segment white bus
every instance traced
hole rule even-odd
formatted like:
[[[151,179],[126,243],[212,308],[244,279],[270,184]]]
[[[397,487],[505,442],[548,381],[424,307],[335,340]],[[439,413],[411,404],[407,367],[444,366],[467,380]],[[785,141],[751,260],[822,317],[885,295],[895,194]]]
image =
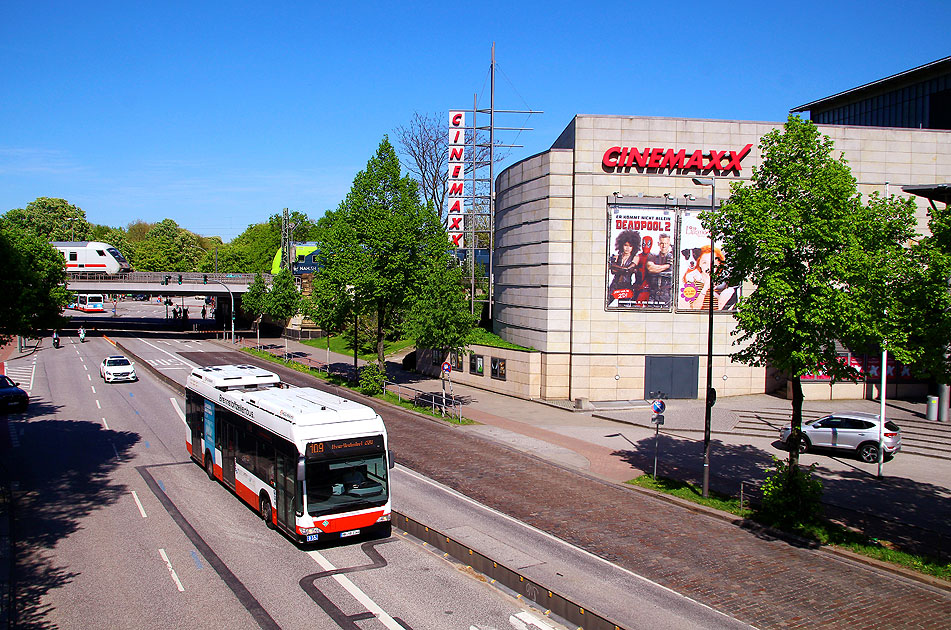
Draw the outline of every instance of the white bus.
[[[84,312],[105,312],[104,303],[104,299],[102,294],[78,294],[75,301],[67,305],[67,308]]]
[[[278,528],[299,543],[340,539],[364,533],[390,536],[391,505],[388,473],[392,465],[384,423],[374,410],[365,405],[312,388],[301,388],[282,383],[277,375],[253,365],[221,365],[193,369],[186,382],[186,445],[193,461],[204,467],[209,478],[221,481],[260,514],[269,528]]]

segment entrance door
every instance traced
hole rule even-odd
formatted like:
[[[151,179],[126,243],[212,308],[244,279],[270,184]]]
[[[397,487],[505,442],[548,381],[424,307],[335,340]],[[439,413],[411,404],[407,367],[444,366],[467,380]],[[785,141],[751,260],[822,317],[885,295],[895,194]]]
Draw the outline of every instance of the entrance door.
[[[276,450],[275,456],[277,469],[276,490],[276,515],[278,523],[291,531],[295,531],[295,483],[297,464],[296,458]]]
[[[699,356],[645,356],[645,384],[644,399],[659,397],[659,393],[663,393],[667,399],[698,399]]]
[[[203,423],[201,418],[196,419],[192,417],[190,426],[191,430],[192,458],[204,465],[203,456]]]
[[[237,438],[237,428],[233,425],[227,422],[223,422],[222,425],[223,432],[221,444],[222,456],[222,479],[226,485],[233,489],[235,488],[235,469]]]

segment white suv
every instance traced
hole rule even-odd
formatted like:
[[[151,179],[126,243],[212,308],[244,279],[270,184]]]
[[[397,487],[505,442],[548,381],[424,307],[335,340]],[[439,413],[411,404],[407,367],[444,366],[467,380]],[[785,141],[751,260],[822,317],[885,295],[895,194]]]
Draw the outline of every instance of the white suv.
[[[800,443],[800,453],[813,449],[835,449],[855,452],[863,462],[874,463],[878,461],[879,415],[861,412],[839,412],[804,422],[802,426],[803,437]],[[887,419],[882,432],[882,441],[885,458],[889,458],[901,449],[901,436],[899,426]],[[791,433],[791,425],[780,429],[780,441],[786,445]]]

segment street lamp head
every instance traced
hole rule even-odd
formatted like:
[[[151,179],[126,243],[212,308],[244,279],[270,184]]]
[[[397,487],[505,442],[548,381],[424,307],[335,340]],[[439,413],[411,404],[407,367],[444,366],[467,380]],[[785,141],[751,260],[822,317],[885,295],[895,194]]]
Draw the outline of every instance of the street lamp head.
[[[686,201],[693,201],[697,198],[692,194],[686,193],[683,195]]]
[[[703,186],[714,186],[714,178],[692,178],[692,182],[696,185]]]
[[[673,195],[671,193],[667,192],[668,193],[664,193],[664,198],[668,200],[672,200],[673,199]]]

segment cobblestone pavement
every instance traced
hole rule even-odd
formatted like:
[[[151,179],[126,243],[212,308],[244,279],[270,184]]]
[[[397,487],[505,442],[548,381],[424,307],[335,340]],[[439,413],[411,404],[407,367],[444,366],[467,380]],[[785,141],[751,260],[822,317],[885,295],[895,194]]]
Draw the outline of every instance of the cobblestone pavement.
[[[758,628],[951,628],[951,592],[926,585],[743,528],[622,487],[570,471],[466,431],[401,410],[375,405],[384,417],[397,461],[470,497]],[[269,364],[291,383],[319,387],[311,378]],[[202,363],[215,360],[205,352]],[[258,362],[246,355],[244,361]]]

